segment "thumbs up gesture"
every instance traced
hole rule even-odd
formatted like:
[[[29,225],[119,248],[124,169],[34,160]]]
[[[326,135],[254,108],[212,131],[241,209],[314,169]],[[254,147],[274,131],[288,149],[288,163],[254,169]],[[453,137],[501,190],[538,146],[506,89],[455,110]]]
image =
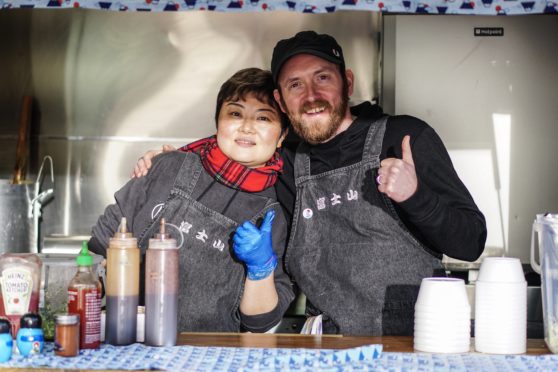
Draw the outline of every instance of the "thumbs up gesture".
[[[418,184],[410,143],[410,136],[406,135],[403,139],[402,144],[402,159],[392,158],[387,158],[381,161],[376,180],[378,184],[378,190],[383,193],[396,202],[402,202],[408,199],[416,192]]]
[[[260,228],[248,221],[244,222],[241,226],[238,227],[233,238],[233,248],[237,258],[246,264],[247,270],[247,275],[250,280],[261,280],[273,273],[277,264],[277,257],[272,247],[272,223],[275,217],[275,210],[269,210],[266,214]]]

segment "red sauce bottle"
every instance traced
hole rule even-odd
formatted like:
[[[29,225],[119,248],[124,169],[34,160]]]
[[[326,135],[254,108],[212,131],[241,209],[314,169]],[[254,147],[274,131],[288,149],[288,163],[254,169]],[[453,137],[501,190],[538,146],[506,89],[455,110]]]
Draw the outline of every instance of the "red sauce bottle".
[[[100,347],[101,315],[101,284],[98,278],[92,271],[93,259],[88,250],[87,243],[83,242],[81,251],[76,260],[78,267],[78,271],[70,283],[68,289],[68,313],[73,314],[79,314],[80,320],[80,349],[95,349]]]
[[[12,328],[12,337],[15,338],[18,332],[22,315],[30,312],[37,313],[38,309],[42,263],[38,255],[30,253],[5,253],[0,256],[0,316],[5,317],[10,321]]]

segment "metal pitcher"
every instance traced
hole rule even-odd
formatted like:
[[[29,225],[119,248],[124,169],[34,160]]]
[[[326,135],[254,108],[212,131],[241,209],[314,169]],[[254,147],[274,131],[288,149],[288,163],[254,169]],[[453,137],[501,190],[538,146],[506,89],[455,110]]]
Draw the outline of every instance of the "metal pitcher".
[[[54,193],[54,183],[53,162],[51,156],[46,156],[41,165],[36,182],[23,182],[19,184],[14,184],[9,180],[0,180],[0,253],[38,253],[39,249],[39,225],[42,206],[52,198]],[[41,187],[43,179],[43,170],[47,159],[50,163],[51,183],[51,187],[41,192]]]

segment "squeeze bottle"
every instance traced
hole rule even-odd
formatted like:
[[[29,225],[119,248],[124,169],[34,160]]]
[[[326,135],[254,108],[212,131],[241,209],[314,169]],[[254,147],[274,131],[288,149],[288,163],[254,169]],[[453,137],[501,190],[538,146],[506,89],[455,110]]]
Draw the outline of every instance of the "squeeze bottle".
[[[79,349],[96,349],[100,347],[101,315],[101,284],[98,278],[92,271],[93,259],[88,250],[87,243],[83,241],[81,251],[76,260],[78,268],[77,272],[71,281],[68,288],[68,313],[75,314],[79,314],[80,328],[80,336]]]
[[[145,305],[145,344],[152,346],[175,346],[177,337],[177,315],[179,260],[176,240],[171,238],[165,231],[165,219],[162,218],[160,224],[160,232],[150,239],[146,255],[146,265],[145,290],[146,294]]]
[[[136,342],[137,313],[139,290],[139,273],[140,251],[137,245],[137,239],[132,237],[132,234],[127,231],[126,218],[123,216],[119,229],[109,241],[109,246],[107,250],[107,274],[106,297],[106,320],[105,339],[106,343],[114,345],[128,345]]]

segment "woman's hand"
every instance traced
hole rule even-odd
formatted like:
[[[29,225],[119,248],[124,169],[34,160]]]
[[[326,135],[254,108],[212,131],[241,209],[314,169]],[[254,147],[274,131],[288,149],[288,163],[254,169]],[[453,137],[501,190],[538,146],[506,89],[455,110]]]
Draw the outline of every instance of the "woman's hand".
[[[247,277],[251,280],[260,280],[266,278],[273,273],[277,265],[277,257],[272,247],[272,225],[275,215],[275,210],[269,210],[266,214],[260,228],[248,221],[238,227],[233,238],[233,248],[237,257],[246,264],[247,270]]]

